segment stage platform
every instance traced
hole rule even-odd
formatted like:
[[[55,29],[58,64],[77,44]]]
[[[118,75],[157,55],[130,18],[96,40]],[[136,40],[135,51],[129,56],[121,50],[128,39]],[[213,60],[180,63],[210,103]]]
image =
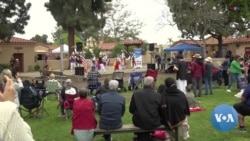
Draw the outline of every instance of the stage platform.
[[[81,85],[84,84],[85,86],[86,82],[84,78],[86,76],[75,75],[75,71],[68,70],[64,70],[63,73],[64,77],[65,75],[67,79],[68,78],[72,79],[73,83],[75,84],[80,83]],[[127,81],[128,79],[128,78],[132,72],[142,72],[144,75],[147,69],[147,66],[143,66],[142,68],[134,69],[130,68],[126,69],[122,69],[118,71],[124,72],[124,80]],[[101,81],[105,79],[106,78],[112,79],[112,77],[114,70],[112,66],[108,66],[106,70],[106,71],[101,70],[99,71],[101,75]],[[21,79],[23,80],[27,79],[28,80],[32,80],[33,78],[40,77],[40,75],[39,71],[35,72],[24,72],[20,73]],[[59,70],[53,70],[56,71],[61,71]]]

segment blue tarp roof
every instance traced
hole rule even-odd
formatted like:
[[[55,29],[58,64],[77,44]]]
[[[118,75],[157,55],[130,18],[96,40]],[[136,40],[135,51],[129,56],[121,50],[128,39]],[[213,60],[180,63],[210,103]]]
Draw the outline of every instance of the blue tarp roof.
[[[164,49],[164,52],[173,51],[201,51],[204,49],[202,47],[194,46],[195,45],[186,44],[182,43],[184,44],[179,44],[175,46],[168,48]]]

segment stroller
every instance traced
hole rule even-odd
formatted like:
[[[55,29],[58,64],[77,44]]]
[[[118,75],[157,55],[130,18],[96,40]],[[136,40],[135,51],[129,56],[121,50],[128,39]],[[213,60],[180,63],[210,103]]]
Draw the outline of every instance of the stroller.
[[[128,86],[129,90],[134,90],[139,88],[140,85],[142,89],[143,79],[143,77],[141,72],[134,72],[130,75],[129,82],[129,88]]]
[[[119,83],[118,90],[122,90],[126,92],[127,90],[125,86],[124,88],[124,79],[123,81],[124,72],[120,72],[116,71],[118,72],[113,72],[113,73],[112,77],[113,75],[112,79],[115,80],[117,80]]]

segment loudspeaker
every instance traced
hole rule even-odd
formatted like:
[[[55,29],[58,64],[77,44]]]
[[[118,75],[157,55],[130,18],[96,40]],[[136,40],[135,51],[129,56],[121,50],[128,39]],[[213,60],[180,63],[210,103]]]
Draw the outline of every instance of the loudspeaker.
[[[84,75],[84,67],[75,67],[75,75]]]
[[[150,69],[155,70],[155,64],[147,64],[147,69]]]
[[[79,52],[81,52],[83,47],[83,46],[82,42],[77,42],[76,45],[77,48],[75,49]]]
[[[150,43],[152,44],[149,44],[149,51],[154,51],[154,43]]]

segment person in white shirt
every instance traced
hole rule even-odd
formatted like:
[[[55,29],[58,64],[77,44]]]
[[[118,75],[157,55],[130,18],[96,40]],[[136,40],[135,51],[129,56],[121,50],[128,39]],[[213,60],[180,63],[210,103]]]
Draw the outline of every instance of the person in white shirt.
[[[16,109],[16,104],[14,103],[16,92],[12,79],[8,77],[10,76],[4,75],[1,77],[5,80],[5,84],[3,92],[0,92],[0,124],[1,122],[0,131],[0,140],[3,141],[34,141],[30,126],[24,121]]]

